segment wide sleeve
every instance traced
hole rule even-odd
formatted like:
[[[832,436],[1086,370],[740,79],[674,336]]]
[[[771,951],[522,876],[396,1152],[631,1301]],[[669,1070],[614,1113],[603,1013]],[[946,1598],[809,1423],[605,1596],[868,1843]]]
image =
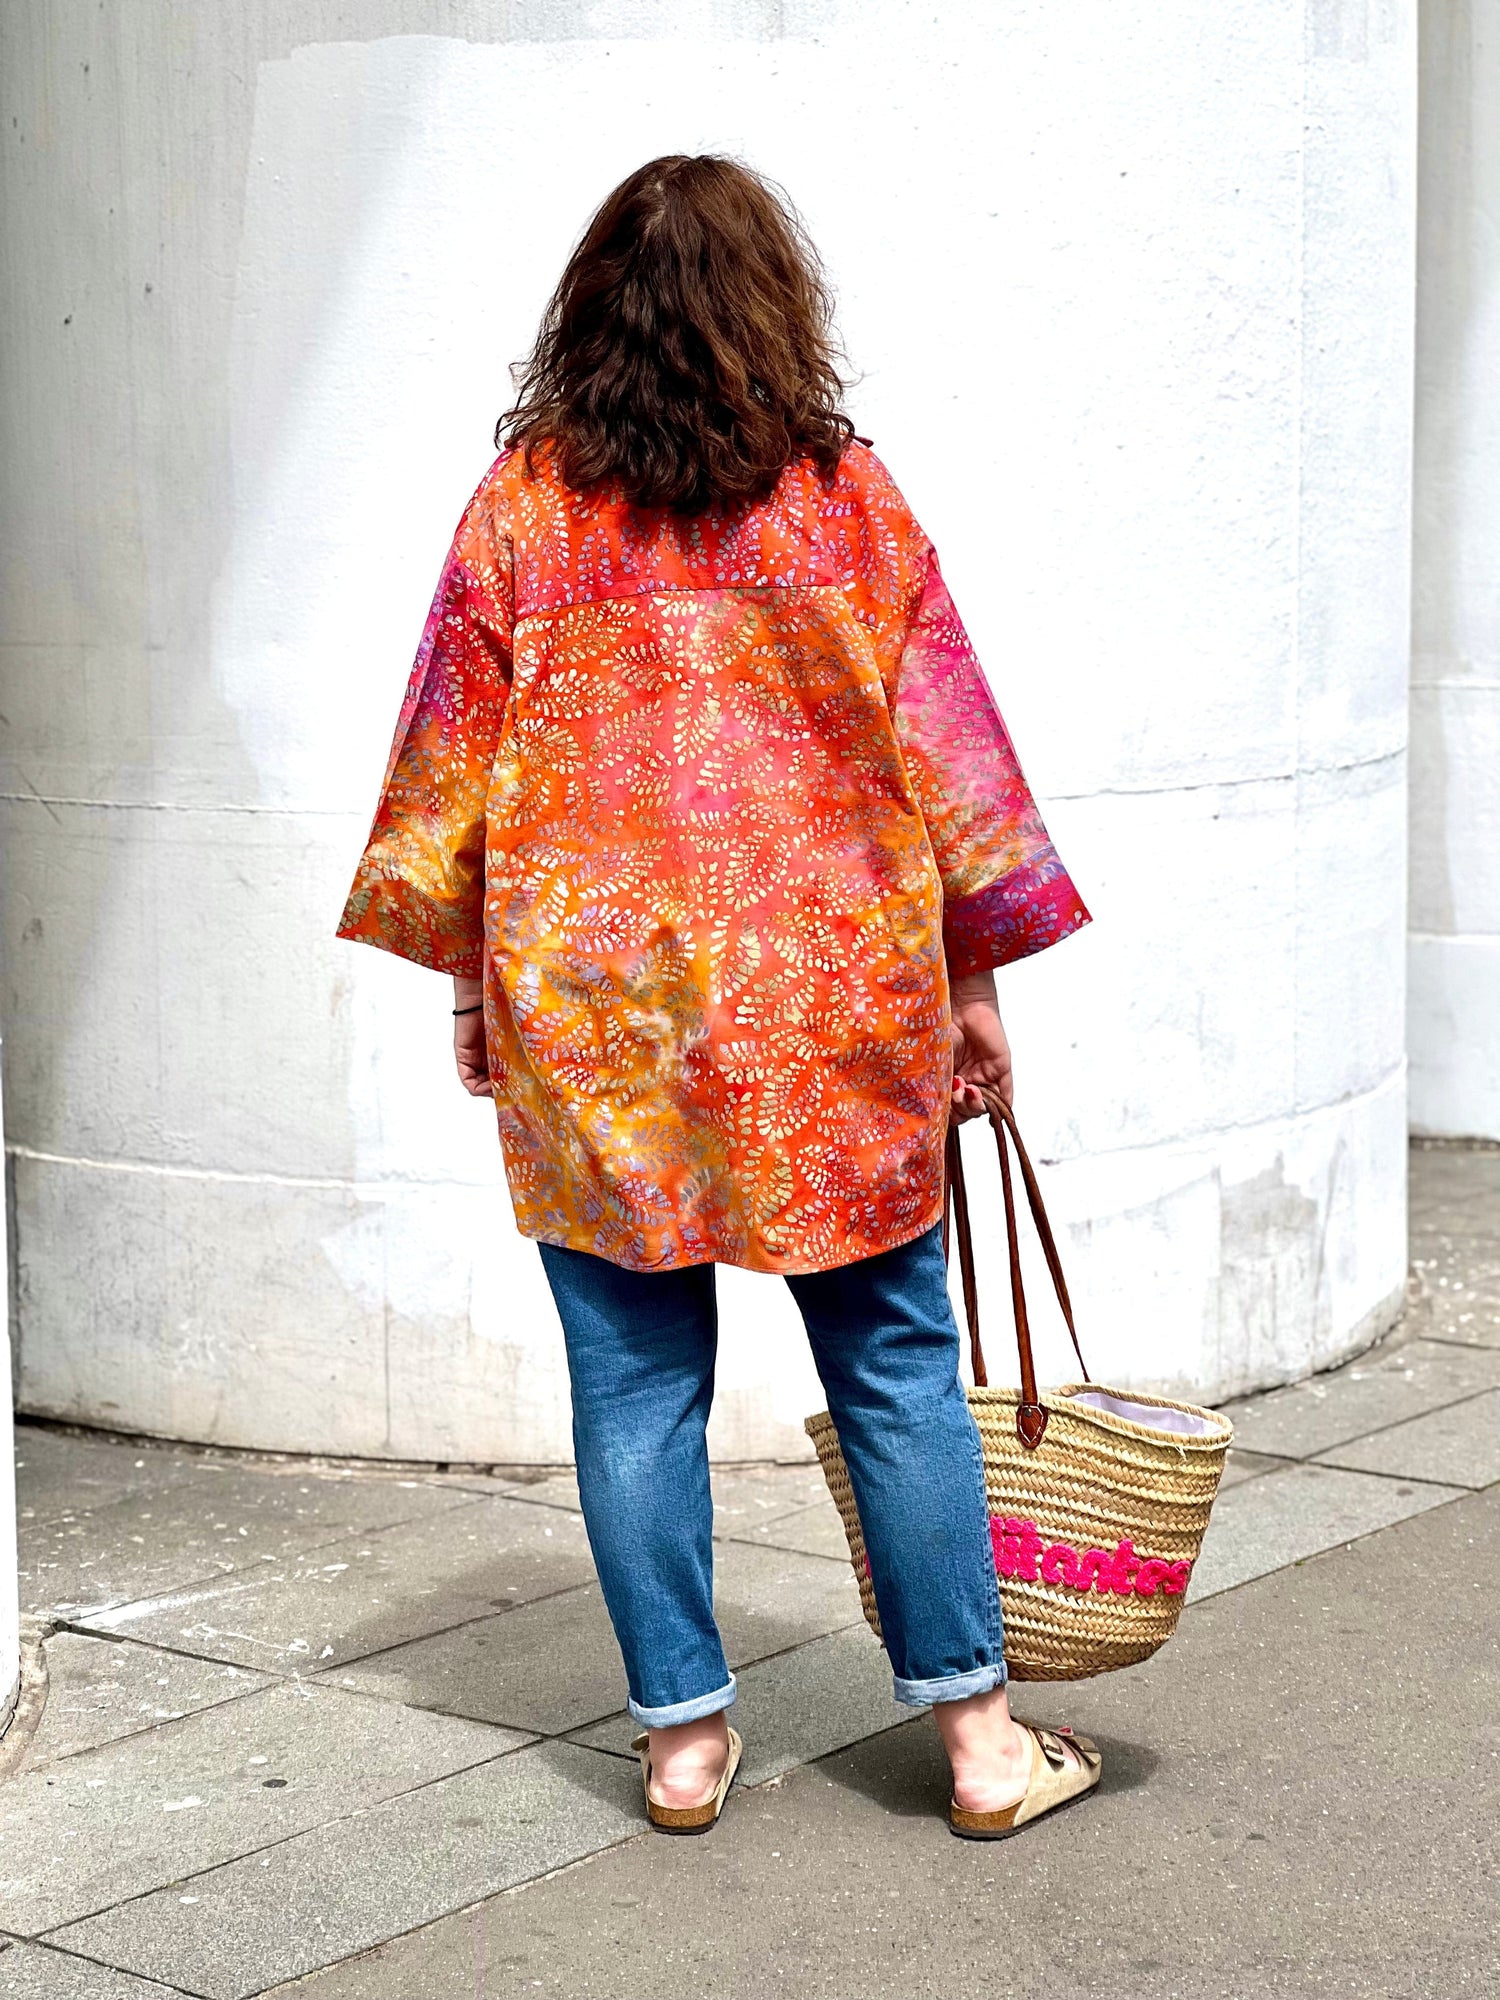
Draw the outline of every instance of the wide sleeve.
[[[944,892],[944,947],[950,975],[956,977],[1001,965],[1045,949],[1091,920],[1048,835],[978,662],[929,546],[920,600],[904,644],[897,683],[896,728],[936,858]]]
[[[492,472],[467,507],[443,569],[406,691],[376,813],[338,929],[339,936],[377,946],[435,970],[477,976],[482,970],[486,796],[505,715],[510,683],[514,596],[509,532],[491,491]]]

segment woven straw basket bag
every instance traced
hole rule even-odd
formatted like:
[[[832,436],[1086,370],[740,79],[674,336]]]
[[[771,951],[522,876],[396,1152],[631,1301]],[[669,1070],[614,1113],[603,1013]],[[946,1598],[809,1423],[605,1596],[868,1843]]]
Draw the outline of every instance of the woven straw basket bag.
[[[967,1392],[982,1442],[991,1532],[1000,1584],[1008,1671],[1016,1680],[1071,1680],[1121,1668],[1149,1657],[1173,1634],[1205,1531],[1233,1430],[1223,1416],[1187,1403],[1095,1387],[1083,1363],[1061,1265],[1033,1170],[1008,1105],[988,1091],[985,1102],[999,1148],[1021,1378],[1020,1391],[988,1388],[979,1332],[972,1241],[957,1126],[950,1128],[944,1230],[946,1252],[949,1207],[956,1225],[975,1386]],[[1007,1141],[1015,1151],[1036,1227],[1084,1381],[1038,1393],[1021,1274],[1016,1209]],[[832,1419],[824,1411],[805,1421],[845,1528],[866,1617],[878,1638],[881,1630],[853,1488]]]

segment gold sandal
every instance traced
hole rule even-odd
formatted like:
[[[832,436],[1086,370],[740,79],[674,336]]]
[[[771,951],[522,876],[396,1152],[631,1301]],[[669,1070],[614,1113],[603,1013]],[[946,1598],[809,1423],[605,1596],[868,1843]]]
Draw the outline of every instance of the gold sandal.
[[[1009,1837],[1024,1826],[1092,1791],[1099,1784],[1103,1760],[1095,1742],[1064,1727],[1055,1731],[1018,1722],[1031,1741],[1031,1766],[1026,1789],[1018,1802],[997,1811],[971,1812],[950,1799],[949,1816],[950,1830],[960,1837],[971,1839],[1000,1839]],[[1079,1757],[1076,1765],[1067,1755],[1065,1745],[1073,1747]]]
[[[650,1787],[649,1733],[642,1733],[632,1740],[631,1748],[639,1754],[649,1822],[660,1831],[676,1834],[704,1833],[716,1823],[740,1762],[743,1750],[742,1740],[733,1726],[727,1728],[729,1749],[724,1771],[713,1796],[697,1806],[681,1808],[666,1806],[653,1798]]]

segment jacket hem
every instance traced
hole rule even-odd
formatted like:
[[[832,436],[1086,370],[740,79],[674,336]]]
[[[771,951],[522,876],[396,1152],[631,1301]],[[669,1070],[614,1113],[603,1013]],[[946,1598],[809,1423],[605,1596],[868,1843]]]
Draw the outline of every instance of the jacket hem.
[[[774,1260],[765,1256],[756,1257],[754,1245],[737,1254],[718,1253],[686,1254],[650,1263],[602,1254],[595,1246],[594,1236],[586,1230],[558,1233],[528,1228],[517,1218],[517,1232],[526,1240],[592,1255],[621,1268],[649,1274],[687,1269],[706,1264],[718,1264],[771,1276],[798,1277],[841,1268],[896,1250],[924,1235],[941,1222],[943,1204],[940,1192],[928,1213],[918,1222],[893,1231],[888,1239],[860,1250],[858,1254],[822,1261],[796,1257]]]

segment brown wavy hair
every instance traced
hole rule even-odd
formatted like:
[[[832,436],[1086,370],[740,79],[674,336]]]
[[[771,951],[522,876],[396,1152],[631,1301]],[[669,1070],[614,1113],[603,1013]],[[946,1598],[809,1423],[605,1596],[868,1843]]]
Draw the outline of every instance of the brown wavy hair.
[[[518,383],[516,403],[497,425],[496,443],[524,446],[529,470],[543,445],[553,454],[562,480],[577,491],[610,488],[638,506],[690,513],[767,498],[789,462],[805,457],[831,479],[854,430],[839,406],[845,388],[831,323],[833,299],[818,256],[794,210],[779,189],[734,159],[670,154],[646,163],[620,184],[597,210],[561,277]]]

